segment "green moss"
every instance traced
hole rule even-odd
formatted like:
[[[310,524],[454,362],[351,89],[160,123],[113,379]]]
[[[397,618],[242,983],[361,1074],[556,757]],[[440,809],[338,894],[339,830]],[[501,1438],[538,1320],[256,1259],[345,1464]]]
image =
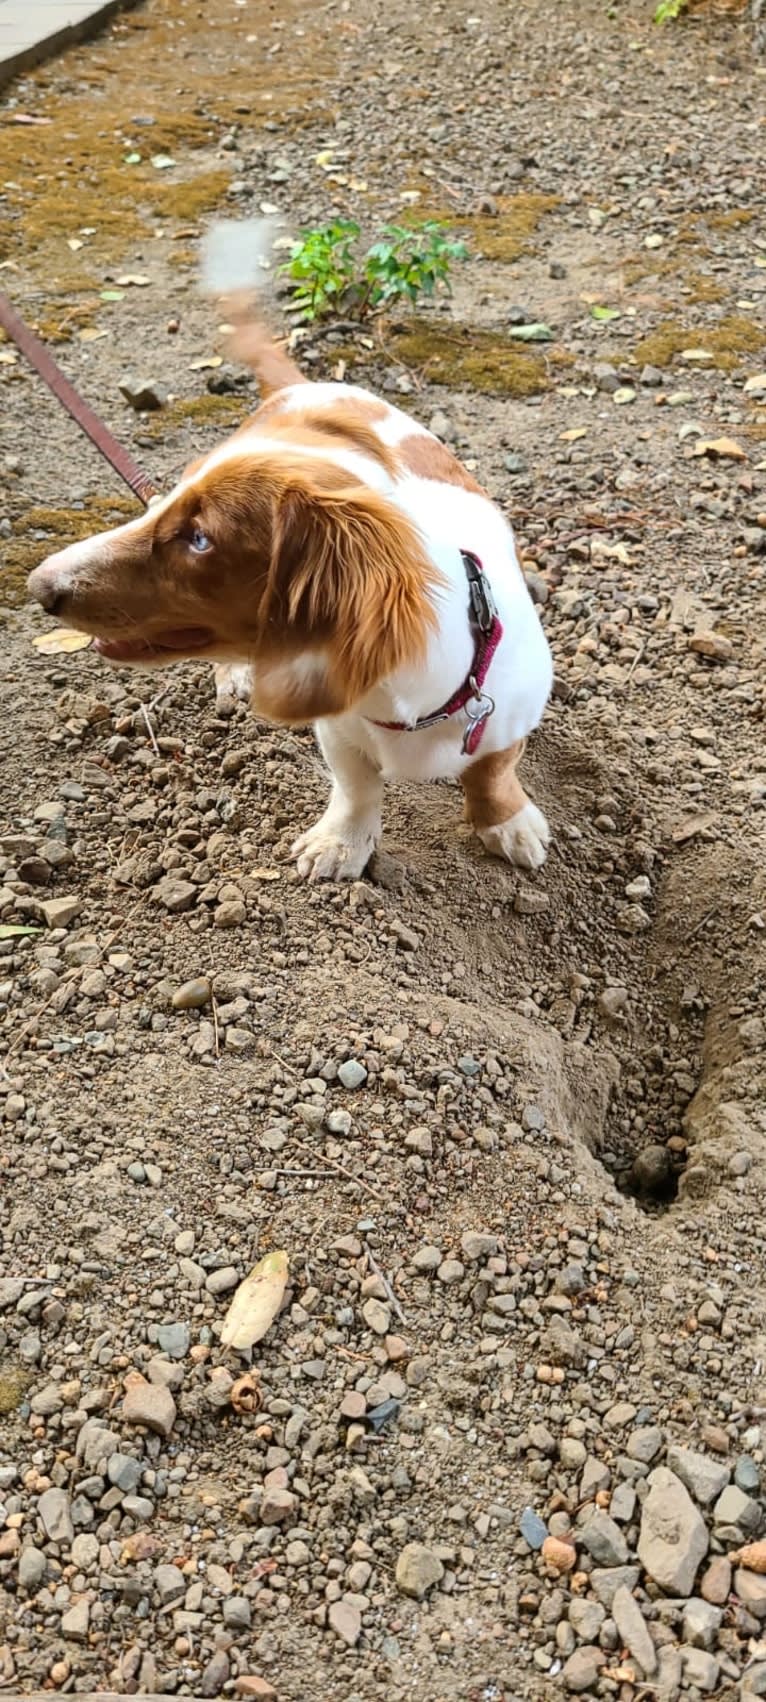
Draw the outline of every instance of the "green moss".
[[[80,510],[39,506],[29,508],[14,525],[14,536],[0,548],[0,606],[15,607],[27,601],[26,582],[29,573],[52,548],[84,539],[136,515],[141,506],[136,499],[116,494],[105,498],[93,498]],[[32,537],[37,532],[45,533],[44,538]]]
[[[406,365],[416,369],[431,382],[458,388],[466,386],[483,392],[520,397],[536,394],[549,388],[548,363],[567,364],[570,358],[561,351],[550,348],[544,356],[497,334],[453,323],[446,329],[413,320],[387,344],[391,353]]]
[[[178,399],[142,422],[142,435],[159,442],[173,430],[190,423],[215,426],[228,429],[242,421],[247,415],[247,404],[244,399],[233,396],[219,396],[207,394],[189,399]]]
[[[756,217],[754,210],[748,209],[732,209],[726,212],[712,213],[707,213],[703,215],[705,221],[712,229],[722,231],[750,224]]]
[[[411,186],[422,192],[424,184],[429,184],[422,202],[412,209],[412,221],[438,220],[465,240],[471,255],[495,261],[511,262],[530,251],[530,240],[544,216],[559,205],[559,197],[531,192],[497,198],[497,213],[457,214],[454,207],[433,203],[430,198],[431,185],[429,180],[416,175]]]
[[[198,0],[154,0],[150,14],[124,14],[97,47],[76,48],[28,79],[28,106],[48,122],[38,127],[7,124],[0,129],[0,172],[4,211],[0,259],[18,259],[45,278],[47,293],[93,287],[107,264],[118,264],[126,250],[144,237],[157,219],[193,222],[221,202],[231,181],[231,169],[195,169],[194,153],[215,146],[226,128],[252,124],[255,110],[262,119],[277,116],[289,131],[316,113],[323,66],[328,72],[338,54],[336,44],[305,28],[282,61],[259,67],[255,90],[247,36],[253,21],[236,11],[227,24],[228,61],[225,72],[201,81],[188,67],[209,62],[211,21]],[[305,27],[305,18],[292,0],[285,0],[283,15],[286,28],[294,15]],[[158,171],[150,162],[163,153],[177,161],[176,171]],[[141,28],[141,42],[126,48],[126,35]],[[70,251],[70,241],[83,241],[82,250]]]
[[[714,304],[723,300],[726,293],[720,284],[706,273],[693,269],[687,270],[691,256],[676,249],[671,249],[661,254],[654,252],[629,255],[622,265],[622,274],[625,284],[629,287],[647,280],[674,281],[682,287],[685,299],[694,303]],[[690,237],[687,241],[694,241],[698,251],[693,259],[698,260],[707,252],[697,240]]]
[[[526,193],[499,199],[497,215],[482,214],[466,217],[452,218],[445,213],[445,221],[464,233],[471,251],[491,261],[512,262],[531,250],[530,240],[544,216],[559,206],[559,196],[534,193]]]
[[[704,348],[714,357],[712,363],[718,370],[727,371],[735,369],[745,355],[758,352],[766,340],[766,332],[752,321],[736,316],[728,316],[713,327],[690,327],[671,321],[662,322],[638,344],[634,352],[638,365],[648,364],[663,368],[670,366],[676,357],[689,348]]]
[[[31,1382],[31,1374],[28,1369],[18,1364],[4,1363],[0,1368],[0,1417],[8,1417],[18,1409]]]

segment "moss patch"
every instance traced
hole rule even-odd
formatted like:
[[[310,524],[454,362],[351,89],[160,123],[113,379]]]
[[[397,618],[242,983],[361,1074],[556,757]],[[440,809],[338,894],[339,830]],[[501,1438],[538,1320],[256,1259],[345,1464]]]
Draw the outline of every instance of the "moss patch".
[[[766,332],[752,321],[736,316],[729,316],[713,327],[688,327],[673,321],[665,321],[640,342],[634,351],[636,361],[641,365],[648,364],[663,368],[670,366],[675,358],[688,348],[706,349],[713,357],[712,363],[718,370],[729,371],[740,365],[743,356],[759,351],[766,340]]]
[[[268,56],[271,37],[247,41],[253,20],[235,8],[224,31],[211,30],[208,10],[195,0],[154,0],[150,12],[119,14],[97,46],[75,47],[27,79],[25,103],[48,122],[40,127],[8,125],[0,127],[0,181],[3,187],[2,257],[19,260],[45,281],[47,295],[88,289],[162,220],[194,221],[222,201],[236,161],[206,169],[198,164],[200,149],[213,149],[231,126],[251,127],[265,118],[278,117],[287,129],[316,113],[323,74],[331,74],[338,51],[331,35],[312,30],[297,0],[283,0],[279,14],[287,33],[292,23],[300,23],[305,34],[290,37],[290,51],[281,63]],[[151,159],[165,154],[177,162],[174,169],[157,170]],[[206,66],[201,81],[194,67]]]
[[[247,402],[244,398],[232,396],[218,396],[209,394],[189,399],[178,399],[142,422],[142,435],[154,441],[160,441],[173,430],[190,423],[230,428],[246,419],[249,410]]]
[[[29,573],[52,548],[81,540],[137,515],[142,509],[136,498],[117,495],[104,498],[92,498],[81,510],[38,506],[28,509],[14,525],[14,535],[0,550],[0,606],[15,607],[27,601],[26,580]],[[45,535],[41,538],[31,535],[39,532]]]
[[[497,198],[497,214],[456,212],[454,207],[434,204],[431,199],[432,187],[430,181],[417,174],[411,181],[411,187],[420,191],[424,198],[411,209],[411,220],[418,223],[434,218],[465,239],[471,257],[478,256],[492,261],[512,262],[531,250],[530,240],[544,216],[560,204],[560,197],[531,192]]]
[[[733,209],[723,212],[707,213],[703,215],[706,225],[715,230],[722,231],[750,224],[756,217],[755,211],[750,209]]]
[[[497,216],[483,214],[452,220],[456,227],[464,232],[471,249],[491,261],[512,262],[531,250],[530,239],[546,214],[553,211],[559,204],[559,197],[537,193],[524,193],[516,196],[499,198]]]
[[[677,282],[683,290],[685,299],[693,303],[715,304],[725,299],[726,291],[720,283],[708,274],[696,269],[690,264],[692,257],[686,252],[671,249],[661,255],[654,253],[641,253],[628,256],[622,266],[622,275],[626,285],[630,286],[650,280]],[[697,247],[696,262],[708,252],[694,237],[680,238],[686,247],[690,241]]]
[[[16,1363],[4,1363],[0,1368],[0,1417],[7,1417],[18,1409],[31,1382],[31,1372],[26,1368]]]
[[[561,350],[550,347],[545,355],[519,346],[507,338],[469,326],[452,324],[445,330],[426,323],[410,322],[387,342],[388,351],[398,360],[419,371],[431,382],[456,388],[471,387],[481,392],[519,397],[537,394],[549,387],[548,363],[568,364],[570,358]]]

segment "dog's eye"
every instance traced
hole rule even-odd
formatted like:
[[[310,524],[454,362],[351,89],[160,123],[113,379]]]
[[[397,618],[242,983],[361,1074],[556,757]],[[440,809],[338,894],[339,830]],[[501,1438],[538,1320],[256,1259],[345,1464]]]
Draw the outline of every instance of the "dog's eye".
[[[209,537],[200,526],[194,525],[191,530],[189,538],[190,546],[195,553],[202,554],[208,552],[212,547],[212,543]]]

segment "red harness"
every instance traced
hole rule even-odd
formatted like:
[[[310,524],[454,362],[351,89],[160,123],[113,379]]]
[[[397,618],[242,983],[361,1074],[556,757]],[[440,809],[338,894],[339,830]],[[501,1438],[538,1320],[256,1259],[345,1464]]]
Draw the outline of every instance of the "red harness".
[[[467,714],[467,722],[462,741],[462,754],[473,755],[479,747],[488,721],[495,709],[495,700],[482,689],[503,633],[503,629],[492,592],[480,561],[472,552],[462,550],[461,554],[468,581],[469,593],[469,620],[475,635],[474,657],[469,674],[461,685],[439,709],[411,723],[372,721],[374,725],[391,732],[412,732],[423,730],[448,719],[464,709]]]

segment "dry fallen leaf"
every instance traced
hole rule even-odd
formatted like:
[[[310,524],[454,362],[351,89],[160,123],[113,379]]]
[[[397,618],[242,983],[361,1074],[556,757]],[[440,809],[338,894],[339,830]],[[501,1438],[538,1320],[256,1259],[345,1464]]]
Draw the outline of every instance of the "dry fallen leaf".
[[[82,650],[90,646],[93,642],[92,636],[82,632],[67,628],[59,627],[38,636],[32,640],[33,647],[41,653],[47,655],[53,655],[71,653]]]
[[[88,343],[108,337],[109,333],[107,329],[98,329],[94,327],[85,327],[77,333],[77,338],[82,342]]]
[[[579,428],[572,428],[560,434],[560,440],[567,442],[575,442],[587,435],[587,428],[583,427]]]
[[[693,453],[694,457],[707,456],[716,459],[724,459],[743,460],[747,459],[746,452],[736,440],[726,437],[722,437],[714,440],[701,439],[694,444]]]
[[[279,1250],[266,1255],[258,1262],[237,1289],[223,1323],[220,1339],[223,1345],[232,1347],[245,1353],[265,1335],[279,1312],[287,1285],[288,1271],[288,1260],[286,1252]]]
[[[189,366],[189,370],[196,371],[210,370],[219,368],[223,363],[223,357],[216,355],[202,358],[192,361]]]

